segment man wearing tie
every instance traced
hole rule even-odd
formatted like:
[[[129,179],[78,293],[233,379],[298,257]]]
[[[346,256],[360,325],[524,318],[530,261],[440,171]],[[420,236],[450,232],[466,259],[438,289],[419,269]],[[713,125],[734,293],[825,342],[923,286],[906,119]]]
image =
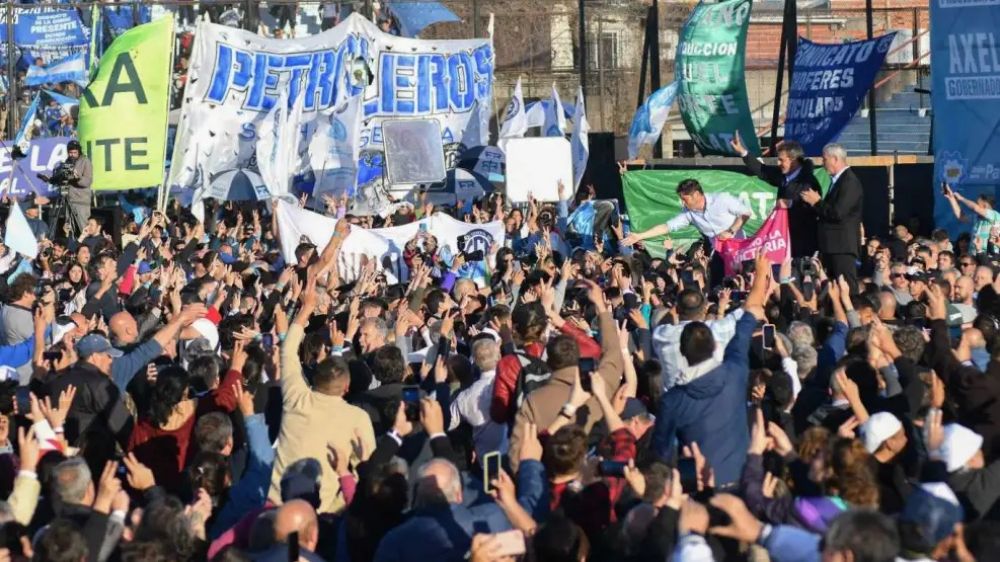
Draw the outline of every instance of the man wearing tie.
[[[860,244],[860,227],[862,219],[862,207],[863,195],[861,182],[848,165],[846,151],[840,144],[829,144],[823,148],[823,165],[831,178],[831,186],[824,198],[817,190],[805,190],[800,195],[801,201],[810,206],[816,211],[819,220],[818,231],[818,246],[825,269],[835,279],[843,274],[853,294],[858,291],[857,278],[857,261]]]
[[[813,174],[813,162],[804,156],[804,150],[797,141],[785,141],[777,145],[777,166],[767,166],[750,154],[743,144],[738,131],[734,135],[730,145],[742,158],[750,172],[769,184],[778,188],[777,198],[789,202],[789,227],[791,239],[791,250],[793,258],[810,257],[817,251],[817,215],[814,208],[799,201],[800,194],[805,190],[814,190],[818,192],[820,188],[818,181]]]

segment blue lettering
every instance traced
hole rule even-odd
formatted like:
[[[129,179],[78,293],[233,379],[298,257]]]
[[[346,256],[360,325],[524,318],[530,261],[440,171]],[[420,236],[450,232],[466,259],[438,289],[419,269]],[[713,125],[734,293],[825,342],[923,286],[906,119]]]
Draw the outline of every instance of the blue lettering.
[[[445,112],[448,108],[448,84],[449,80],[448,71],[448,66],[446,58],[441,55],[429,55],[431,71],[430,74],[431,87],[434,93],[434,102],[433,107],[435,112]]]
[[[209,91],[207,99],[218,103],[223,103],[228,88],[232,63],[232,49],[229,45],[220,44],[216,53],[215,70]]]
[[[453,110],[464,111],[470,109],[475,99],[473,69],[471,57],[466,53],[460,53],[448,59],[450,79],[450,98]]]
[[[416,81],[416,57],[409,55],[403,55],[396,58],[396,75],[394,83],[395,88],[393,97],[396,101],[394,110],[398,113],[411,114],[415,113]]]

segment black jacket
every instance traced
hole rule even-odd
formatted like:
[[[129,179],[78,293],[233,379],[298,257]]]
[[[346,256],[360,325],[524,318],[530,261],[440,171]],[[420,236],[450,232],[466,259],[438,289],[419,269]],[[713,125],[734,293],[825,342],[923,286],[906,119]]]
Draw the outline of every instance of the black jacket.
[[[95,438],[107,438],[116,440],[123,448],[127,445],[133,422],[131,415],[125,406],[122,395],[109,376],[102,373],[95,367],[81,360],[65,374],[57,377],[50,383],[49,396],[56,396],[70,385],[74,385],[77,391],[65,423],[66,438],[72,443],[78,443],[81,436],[90,433],[89,441]]]
[[[742,159],[751,173],[771,185],[777,187],[777,198],[793,200],[789,213],[789,227],[792,240],[791,249],[793,258],[811,256],[817,251],[817,234],[818,216],[815,209],[801,201],[799,196],[804,190],[811,189],[820,192],[820,184],[813,174],[814,166],[811,160],[804,160],[799,174],[790,182],[786,183],[785,176],[778,167],[765,165],[756,158],[748,154]]]
[[[849,167],[841,175],[836,183],[830,187],[826,197],[817,202],[814,208],[819,218],[818,243],[818,250],[825,254],[843,254],[858,255],[860,246],[860,227],[862,220],[863,189],[860,181]]]

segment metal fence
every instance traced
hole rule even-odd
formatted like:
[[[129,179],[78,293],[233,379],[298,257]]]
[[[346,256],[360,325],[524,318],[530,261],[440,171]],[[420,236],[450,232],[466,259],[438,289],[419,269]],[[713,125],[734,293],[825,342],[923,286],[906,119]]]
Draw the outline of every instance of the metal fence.
[[[555,0],[547,3],[536,0],[443,0],[463,21],[432,25],[421,34],[422,38],[464,38],[487,35],[492,24],[496,58],[495,110],[503,108],[520,76],[526,101],[548,97],[554,83],[565,105],[572,104],[578,87],[584,83],[591,131],[625,135],[638,101],[649,92],[655,73],[642,65],[650,14],[658,14],[659,80],[662,86],[673,81],[673,61],[680,29],[696,2],[689,0],[660,0],[655,13],[649,0]],[[240,2],[165,0],[140,3],[150,7],[153,19],[174,13],[179,21],[176,61],[178,84],[182,81],[192,18],[206,17],[216,21],[228,17],[241,27],[268,35],[301,36],[320,32],[338,17],[353,11],[371,16],[379,11],[374,0],[329,2],[280,0],[263,3],[246,0]],[[899,35],[879,81],[880,98],[925,81],[929,62],[928,12],[926,5],[893,0],[892,6],[874,9],[875,35],[895,30]],[[775,96],[775,77],[781,22],[782,1],[766,0],[755,2],[746,48],[747,85],[754,121],[762,126],[769,122]],[[799,3],[799,35],[820,42],[838,42],[865,36],[865,11],[860,8],[836,8],[842,3],[811,0]],[[21,80],[14,79],[2,108],[9,113],[8,127],[14,126],[24,109]],[[15,21],[20,11],[46,4],[7,4],[2,7],[8,21]],[[91,1],[51,5],[77,8],[85,24],[90,24]],[[99,4],[110,8],[129,4],[120,1]],[[670,124],[676,128],[679,119],[675,115]],[[581,5],[585,32],[581,35]],[[645,84],[645,92],[639,93],[640,82]]]

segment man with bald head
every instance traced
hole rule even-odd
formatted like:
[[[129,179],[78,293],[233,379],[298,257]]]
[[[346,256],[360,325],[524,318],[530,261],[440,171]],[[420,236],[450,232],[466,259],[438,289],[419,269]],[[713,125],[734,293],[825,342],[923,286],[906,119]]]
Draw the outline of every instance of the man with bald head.
[[[962,323],[967,324],[973,322],[978,314],[977,310],[974,303],[975,285],[974,280],[968,276],[961,276],[956,281],[953,287],[952,302],[953,306],[962,313]]]
[[[112,344],[124,354],[115,359],[111,367],[112,379],[120,391],[124,392],[133,378],[155,359],[160,356],[173,341],[180,336],[181,331],[196,320],[207,315],[207,308],[202,304],[192,304],[185,307],[147,341],[140,343],[138,341],[140,331],[137,323],[130,313],[123,311],[113,314],[110,320],[109,327]]]
[[[284,562],[289,560],[289,540],[293,533],[298,533],[299,559],[311,562],[323,562],[322,558],[315,553],[319,538],[317,514],[311,505],[303,500],[296,499],[285,503],[278,508],[274,516],[274,536],[275,544],[265,552],[253,558],[254,562]]]
[[[445,459],[433,459],[419,469],[413,500],[414,508],[407,520],[387,533],[380,543],[374,557],[375,561],[423,562],[433,560],[454,559],[454,552],[468,552],[473,533],[494,533],[510,530],[511,524],[504,512],[494,501],[467,507],[463,505],[463,490],[461,477],[455,465]]]

